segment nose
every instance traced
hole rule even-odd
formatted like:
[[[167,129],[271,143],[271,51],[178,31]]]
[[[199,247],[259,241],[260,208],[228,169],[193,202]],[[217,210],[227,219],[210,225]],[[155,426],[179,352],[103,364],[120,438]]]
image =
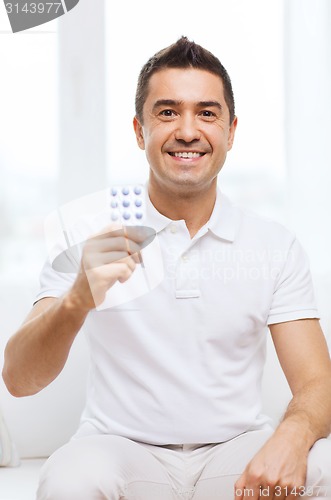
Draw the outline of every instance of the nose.
[[[201,133],[197,127],[197,123],[196,122],[195,117],[190,114],[183,114],[177,121],[177,127],[175,131],[175,136],[176,140],[181,141],[188,143],[192,142],[196,140],[200,140],[201,136]]]

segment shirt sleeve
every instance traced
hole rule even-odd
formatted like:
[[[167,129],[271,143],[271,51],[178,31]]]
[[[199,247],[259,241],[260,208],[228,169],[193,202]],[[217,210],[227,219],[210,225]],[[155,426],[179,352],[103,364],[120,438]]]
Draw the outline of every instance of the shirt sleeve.
[[[272,324],[300,319],[319,318],[318,312],[315,299],[313,285],[307,256],[297,239],[294,239],[287,254],[285,261],[276,281],[276,285],[274,291],[267,323]]]
[[[79,271],[83,245],[88,238],[95,232],[99,230],[98,221],[95,216],[86,216],[78,218],[71,224],[66,224],[64,230],[60,224],[60,219],[55,211],[45,223],[45,234],[49,256],[42,269],[40,277],[40,288],[35,300],[35,302],[46,297],[59,297],[68,291],[74,282]],[[102,224],[103,220],[99,223]]]
[[[47,297],[60,297],[71,287],[75,280],[80,266],[81,251],[82,245],[78,244],[71,244],[59,239],[49,250],[49,255],[42,269],[40,276],[40,288],[35,301],[36,302],[41,299]]]
[[[36,302],[43,298],[48,297],[53,297],[57,298],[61,296],[68,291],[74,282],[77,274],[75,273],[64,273],[54,270],[49,259],[44,264],[40,277],[40,287],[35,299],[35,303]]]

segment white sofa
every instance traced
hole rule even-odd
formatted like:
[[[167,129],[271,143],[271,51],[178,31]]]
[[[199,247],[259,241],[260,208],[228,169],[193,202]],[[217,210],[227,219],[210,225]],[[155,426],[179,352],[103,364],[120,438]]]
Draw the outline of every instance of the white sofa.
[[[21,459],[21,465],[14,468],[0,468],[0,500],[34,500],[40,467],[47,457],[56,449],[67,441],[74,432],[79,422],[79,416],[84,404],[86,378],[88,366],[88,354],[83,331],[81,331],[73,345],[68,361],[62,373],[51,385],[35,396],[17,399],[11,396],[0,379],[0,404],[10,432]],[[2,368],[2,354],[6,341],[19,325],[31,307],[35,291],[30,287],[23,288],[13,285],[0,286],[0,311],[2,326],[0,340],[0,368]],[[272,344],[269,339],[268,344],[268,359],[263,381],[264,405],[264,411],[270,415],[276,423],[283,413],[290,397],[290,392],[274,352]]]
[[[85,388],[88,365],[88,355],[83,331],[74,342],[67,364],[58,378],[48,387],[35,396],[22,398],[15,398],[9,394],[1,377],[0,382],[0,407],[11,436],[16,446],[21,462],[18,467],[0,467],[0,500],[34,500],[40,468],[45,459],[56,449],[66,442],[77,428],[81,411],[83,407],[85,398]],[[3,351],[7,340],[20,324],[31,307],[35,291],[32,286],[18,287],[13,284],[5,286],[2,282],[0,289],[0,315],[1,319],[0,352],[0,367],[2,371],[3,357]]]

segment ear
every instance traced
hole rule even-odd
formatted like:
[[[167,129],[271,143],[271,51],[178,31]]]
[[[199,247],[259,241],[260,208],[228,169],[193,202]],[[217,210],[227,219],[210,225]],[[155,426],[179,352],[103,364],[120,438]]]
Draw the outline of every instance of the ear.
[[[143,128],[139,121],[137,117],[135,116],[133,120],[133,125],[136,136],[137,143],[140,149],[144,150],[145,148],[145,143],[143,133]]]
[[[238,120],[237,116],[235,116],[232,123],[231,124],[229,129],[228,144],[228,152],[232,148],[234,140],[236,128],[237,126]]]

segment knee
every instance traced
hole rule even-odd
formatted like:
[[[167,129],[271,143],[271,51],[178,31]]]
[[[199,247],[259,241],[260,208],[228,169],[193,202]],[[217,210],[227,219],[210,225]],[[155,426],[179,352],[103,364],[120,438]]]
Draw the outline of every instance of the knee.
[[[52,455],[44,465],[41,470],[39,480],[39,484],[36,496],[37,500],[68,500],[71,498],[85,498],[81,494],[80,487],[81,489],[81,482],[76,481],[72,469],[69,474],[68,468],[62,467],[54,463],[54,458]]]
[[[55,467],[49,460],[42,469],[40,474],[39,485],[37,493],[37,500],[68,500],[94,498],[96,497],[96,485],[86,480],[86,474],[81,470],[79,475],[76,467],[65,468]]]
[[[75,499],[84,500],[90,500],[93,498],[108,498],[112,500],[121,498],[124,486],[121,482],[118,472],[112,467],[107,467],[107,462],[101,460],[98,455],[87,451],[80,456],[66,456],[65,450],[60,449],[55,452],[47,461],[41,469],[37,494],[37,500],[71,500]],[[111,490],[111,496],[108,495]]]

